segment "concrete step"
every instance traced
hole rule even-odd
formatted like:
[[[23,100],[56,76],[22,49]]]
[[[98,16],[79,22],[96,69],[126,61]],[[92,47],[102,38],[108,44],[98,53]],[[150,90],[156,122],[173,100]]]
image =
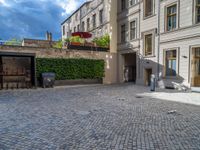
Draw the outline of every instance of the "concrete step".
[[[197,92],[200,93],[200,87],[191,87],[191,91],[193,92]]]

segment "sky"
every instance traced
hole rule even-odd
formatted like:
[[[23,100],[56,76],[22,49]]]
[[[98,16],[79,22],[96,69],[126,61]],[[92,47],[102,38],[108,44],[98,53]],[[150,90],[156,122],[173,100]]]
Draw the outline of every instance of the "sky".
[[[5,40],[16,38],[21,39],[26,38],[41,39],[45,39],[45,35],[46,31],[52,32],[54,41],[55,40],[57,40],[61,38],[61,23],[72,13],[83,3],[87,0],[0,0],[0,39]]]

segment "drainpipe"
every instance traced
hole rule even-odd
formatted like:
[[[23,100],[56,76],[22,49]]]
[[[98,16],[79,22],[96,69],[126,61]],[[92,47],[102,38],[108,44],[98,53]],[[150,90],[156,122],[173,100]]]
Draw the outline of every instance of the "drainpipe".
[[[158,0],[158,25],[157,34],[158,38],[157,49],[157,78],[158,82],[160,79],[159,75],[160,69],[160,59],[159,61],[160,57],[160,0]]]
[[[141,63],[140,65],[141,61],[140,58],[141,60],[140,56],[140,52],[141,46],[140,45],[141,39],[141,35],[140,30],[141,32],[140,28],[141,22],[141,1],[139,1],[139,23],[138,27],[139,37],[139,52],[137,53],[139,53],[137,57],[138,57],[139,61],[138,60],[138,65],[136,69],[138,70],[138,74],[137,72],[136,76],[138,75],[139,79],[140,77],[141,72],[140,74],[141,67],[140,69],[141,65]],[[138,77],[136,77],[136,78],[137,78]]]

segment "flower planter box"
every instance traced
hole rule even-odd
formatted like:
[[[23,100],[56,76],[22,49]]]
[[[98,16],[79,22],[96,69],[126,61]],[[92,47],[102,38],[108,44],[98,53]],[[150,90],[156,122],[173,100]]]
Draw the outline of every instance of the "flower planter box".
[[[70,45],[79,46],[82,44],[78,42],[71,42]]]

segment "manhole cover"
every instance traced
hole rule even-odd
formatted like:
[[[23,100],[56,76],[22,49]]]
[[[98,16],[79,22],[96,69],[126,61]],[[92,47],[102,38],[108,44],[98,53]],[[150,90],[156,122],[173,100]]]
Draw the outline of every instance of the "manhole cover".
[[[137,96],[135,97],[139,99],[140,98],[144,98],[141,96]]]

